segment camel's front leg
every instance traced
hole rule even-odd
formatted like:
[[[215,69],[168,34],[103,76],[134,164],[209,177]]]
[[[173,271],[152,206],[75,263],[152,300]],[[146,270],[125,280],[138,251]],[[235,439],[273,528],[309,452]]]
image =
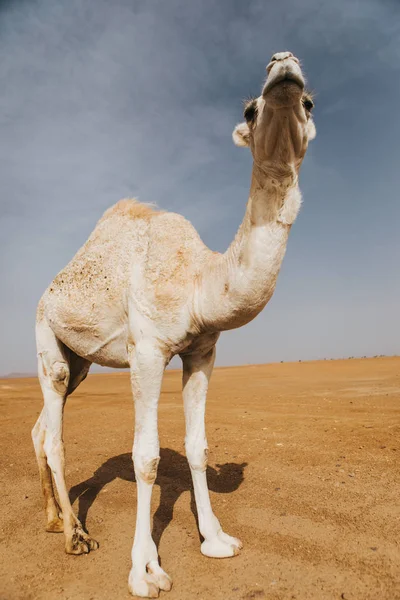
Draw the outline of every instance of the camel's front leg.
[[[198,515],[200,533],[205,538],[200,548],[203,554],[210,557],[222,558],[236,555],[242,546],[241,541],[224,533],[218,520],[212,511],[206,477],[208,450],[205,429],[205,408],[208,385],[215,359],[215,347],[205,355],[193,355],[183,356],[183,390],[186,427],[186,433],[185,446],[193,481],[195,497]]]
[[[159,565],[157,549],[151,535],[151,525],[150,510],[152,490],[156,478],[159,459],[159,446],[157,420],[158,404],[163,374],[166,362],[164,357],[156,345],[142,341],[130,350],[131,382],[135,405],[135,434],[133,450],[133,458],[135,474],[137,485],[137,513],[135,535],[132,551],[132,567],[129,577],[129,589],[132,594],[137,596],[154,598],[158,597],[160,589],[167,591],[171,589],[172,581]]]

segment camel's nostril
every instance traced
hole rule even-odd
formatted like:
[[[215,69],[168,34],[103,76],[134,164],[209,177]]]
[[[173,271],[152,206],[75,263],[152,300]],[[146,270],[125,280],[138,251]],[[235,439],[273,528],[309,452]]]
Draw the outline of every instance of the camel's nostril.
[[[294,58],[294,56],[291,52],[285,51],[287,52],[282,52],[274,54],[272,57],[270,62],[272,63],[273,62],[280,61],[284,60],[288,58]]]

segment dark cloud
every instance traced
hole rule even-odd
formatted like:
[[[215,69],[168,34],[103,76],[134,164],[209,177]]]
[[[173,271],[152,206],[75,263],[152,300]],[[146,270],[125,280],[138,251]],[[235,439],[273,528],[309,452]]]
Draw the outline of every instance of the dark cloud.
[[[212,248],[223,251],[234,235],[245,209],[251,165],[249,153],[234,147],[229,135],[241,116],[243,98],[259,91],[271,53],[288,48],[302,59],[312,89],[316,91],[315,116],[318,134],[307,155],[301,177],[304,205],[289,242],[288,252],[273,300],[254,325],[223,336],[219,351],[220,363],[245,362],[399,351],[398,297],[400,284],[394,265],[399,261],[399,151],[400,121],[396,113],[400,102],[400,6],[395,2],[376,0],[327,2],[287,0],[273,4],[262,1],[136,2],[129,0],[71,0],[67,3],[55,0],[0,2],[0,79],[3,91],[0,97],[1,257],[0,261],[2,338],[0,372],[32,370],[35,360],[33,327],[35,304],[47,284],[84,241],[104,209],[121,197],[134,195],[189,217]]]

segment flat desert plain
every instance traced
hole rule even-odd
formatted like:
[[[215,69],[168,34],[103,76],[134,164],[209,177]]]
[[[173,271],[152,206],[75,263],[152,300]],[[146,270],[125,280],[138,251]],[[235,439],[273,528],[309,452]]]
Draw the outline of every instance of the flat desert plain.
[[[215,369],[210,388],[206,415],[210,456],[208,476],[214,510],[227,532],[241,538],[245,546],[238,557],[221,560],[201,556],[188,468],[184,454],[184,426],[179,371],[166,372],[160,404],[161,461],[153,496],[154,534],[163,566],[175,582],[171,592],[160,595],[170,600],[331,599],[356,600],[400,599],[400,358],[310,362]],[[66,402],[65,437],[67,456],[67,479],[73,506],[101,547],[88,555],[70,556],[64,553],[63,535],[46,533],[35,458],[29,433],[41,409],[42,401],[37,379],[4,379],[0,381],[1,417],[1,565],[0,596],[2,600],[59,599],[128,599],[127,582],[135,520],[136,490],[131,459],[133,412],[128,373],[91,375]]]

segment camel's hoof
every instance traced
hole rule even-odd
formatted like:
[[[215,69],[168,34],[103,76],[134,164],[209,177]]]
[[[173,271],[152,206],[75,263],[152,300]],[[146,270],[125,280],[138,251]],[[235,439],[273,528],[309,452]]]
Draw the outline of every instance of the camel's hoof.
[[[205,540],[201,546],[201,551],[204,556],[215,558],[225,558],[238,555],[240,550],[242,547],[242,542],[238,539],[226,534],[221,530],[218,533],[216,537],[210,540]]]
[[[56,518],[47,523],[46,527],[46,531],[49,532],[56,533],[60,533],[64,531],[64,526],[63,519],[60,518]]]
[[[218,534],[218,538],[222,541],[228,544],[234,545],[237,549],[238,551],[242,549],[243,548],[243,544],[240,539],[234,537],[227,534],[221,530]]]
[[[99,546],[98,542],[90,537],[88,534],[86,534],[80,526],[75,526],[71,538],[67,539],[65,548],[67,553],[76,555],[89,553],[92,550],[96,550]]]
[[[152,561],[147,565],[148,571],[144,576],[140,578],[135,575],[133,567],[132,569],[129,578],[128,586],[129,590],[132,595],[146,598],[158,598],[160,590],[166,591],[170,591],[172,587],[172,580],[161,568],[156,561]]]
[[[129,591],[133,596],[137,596],[147,598],[158,598],[160,589],[154,579],[152,575],[147,574],[145,577],[139,580],[129,577],[128,587]]]
[[[147,566],[147,570],[155,579],[158,586],[161,590],[166,591],[170,591],[172,587],[172,580],[166,572],[159,565],[158,561],[154,560],[149,562]]]

